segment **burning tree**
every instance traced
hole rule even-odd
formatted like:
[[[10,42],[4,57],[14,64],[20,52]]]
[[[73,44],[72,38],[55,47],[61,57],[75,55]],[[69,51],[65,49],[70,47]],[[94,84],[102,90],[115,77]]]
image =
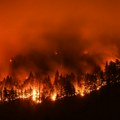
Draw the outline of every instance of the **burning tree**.
[[[54,76],[54,80],[51,79],[50,75],[45,75],[45,77],[40,77],[40,73],[32,72],[29,73],[28,78],[27,76],[23,83],[19,83],[14,80],[13,77],[14,76],[9,76],[5,77],[3,81],[0,82],[0,89],[1,87],[0,94],[0,100],[3,101],[12,101],[18,99],[30,99],[37,103],[40,103],[46,99],[51,99],[49,100],[55,101],[56,99],[60,99],[64,97],[68,97],[76,95],[80,95],[83,96],[90,93],[91,92],[96,90],[100,90],[101,87],[106,85],[107,84],[114,84],[120,82],[120,61],[118,60],[114,61],[116,62],[107,62],[105,66],[105,71],[102,71],[98,66],[93,72],[89,73],[83,73],[78,75],[73,73],[63,75],[58,71],[57,70]]]

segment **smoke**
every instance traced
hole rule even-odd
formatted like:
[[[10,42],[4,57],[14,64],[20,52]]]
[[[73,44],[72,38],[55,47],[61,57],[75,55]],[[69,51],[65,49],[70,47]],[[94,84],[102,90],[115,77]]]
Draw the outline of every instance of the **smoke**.
[[[50,1],[41,2],[37,0],[24,0],[18,1],[12,0],[11,2],[6,0],[1,2],[0,7],[1,13],[0,26],[0,66],[1,78],[7,74],[21,74],[26,71],[38,71],[42,74],[48,74],[53,72],[58,69],[64,69],[69,71],[73,71],[77,73],[93,70],[95,67],[100,66],[103,68],[103,66],[107,60],[113,60],[119,57],[120,41],[119,43],[120,35],[120,22],[119,24],[120,18],[120,7],[119,9],[120,1],[113,1],[115,2],[105,0],[103,1],[83,1],[67,1],[69,0],[61,1]]]

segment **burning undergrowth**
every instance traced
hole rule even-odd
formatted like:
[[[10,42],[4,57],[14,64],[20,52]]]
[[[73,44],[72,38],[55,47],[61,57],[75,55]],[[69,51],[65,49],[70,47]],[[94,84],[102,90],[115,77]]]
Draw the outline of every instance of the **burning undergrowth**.
[[[100,90],[100,88],[108,84],[112,84],[115,83],[120,82],[119,79],[120,62],[119,60],[108,62],[106,64],[104,72],[99,66],[97,66],[90,72],[79,72],[72,71],[68,69],[69,70],[68,72],[66,68],[66,71],[58,68],[60,70],[55,71],[54,67],[48,68],[44,67],[47,65],[44,65],[45,63],[42,65],[40,63],[36,63],[33,65],[36,65],[34,69],[30,66],[28,65],[30,64],[31,66],[31,62],[29,63],[26,58],[22,56],[16,56],[16,58],[12,59],[10,65],[11,63],[11,74],[5,77],[3,81],[1,81],[0,86],[0,91],[1,89],[0,96],[0,100],[3,101],[11,101],[17,99],[32,99],[34,102],[39,103],[47,99],[54,101],[57,99],[60,99],[67,96],[68,97],[76,95],[86,96],[85,95],[90,93],[93,91]],[[25,77],[18,77],[19,72],[24,69],[25,72],[25,67],[27,72],[27,73]],[[34,55],[33,55],[31,59],[31,60],[35,60]],[[29,67],[32,68],[32,72],[29,72]],[[42,66],[45,68],[41,70]],[[37,57],[39,61],[39,57],[37,55]],[[53,70],[52,71],[52,72],[49,71]]]
[[[57,35],[48,34],[44,36],[45,44],[44,48],[39,42],[38,46],[34,46],[31,48],[21,52],[19,54],[15,55],[10,59],[9,64],[9,70],[8,74],[1,80],[0,86],[1,94],[0,93],[1,97],[0,96],[1,101],[8,101],[16,99],[31,99],[36,102],[40,102],[40,103],[46,99],[50,99],[54,101],[57,99],[60,99],[66,96],[80,95],[83,96],[90,93],[95,90],[98,90],[103,86],[107,84],[106,70],[103,69],[106,67],[105,64],[105,60],[109,60],[108,55],[109,57],[109,52],[103,51],[103,46],[101,51],[93,51],[92,47],[95,48],[95,46],[90,45],[90,47],[88,47],[90,43],[85,44],[85,41],[80,38],[75,34],[77,33],[72,32],[72,35],[62,32],[61,35],[59,31],[60,35],[56,34]],[[114,54],[109,58],[115,58]],[[112,64],[119,64],[119,61],[116,62]],[[97,45],[95,41],[96,47]],[[105,67],[101,67],[104,65]]]

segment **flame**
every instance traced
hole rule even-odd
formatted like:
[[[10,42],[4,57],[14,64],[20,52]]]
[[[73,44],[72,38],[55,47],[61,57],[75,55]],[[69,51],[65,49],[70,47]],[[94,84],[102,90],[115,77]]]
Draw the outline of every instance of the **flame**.
[[[35,89],[33,89],[32,96],[33,101],[36,101],[36,97],[37,93]]]
[[[22,92],[18,89],[19,90],[15,90],[17,91],[17,96],[19,96],[15,99],[25,99],[32,98],[32,101],[36,103],[42,103],[43,100],[49,97],[51,100],[52,101],[56,101],[57,99],[63,99],[61,98],[66,97],[66,94],[61,94],[59,89],[61,88],[59,86],[57,90],[54,85],[54,92],[51,92],[49,88],[45,89],[43,84],[42,86],[41,84],[41,87],[40,88],[36,87],[31,88],[31,91],[29,87],[26,87]],[[93,85],[88,85],[83,81],[80,83],[73,83],[75,90],[75,95],[81,95],[79,96],[83,97],[87,94],[91,93],[94,89],[95,90],[99,91],[101,88],[101,87],[106,85],[106,82],[100,83],[102,82],[98,81],[95,83],[96,87],[96,89],[93,88]],[[8,101],[7,97],[6,99],[5,97],[4,101]],[[0,101],[2,101],[2,99],[0,96]],[[57,97],[58,94],[58,98]]]
[[[80,90],[80,94],[82,97],[86,95],[84,93],[85,91],[85,87],[83,86]]]
[[[18,96],[14,99],[26,99],[31,100],[35,103],[42,103],[45,99],[49,99],[54,102],[55,101],[59,99],[61,99],[67,96],[68,94],[68,96],[81,95],[79,96],[83,97],[88,94],[95,90],[98,91],[102,88],[101,87],[106,85],[106,84],[105,80],[103,83],[100,78],[94,82],[90,82],[89,79],[86,83],[84,79],[79,81],[79,83],[76,79],[75,81],[71,83],[73,85],[75,92],[73,93],[71,92],[70,94],[65,92],[66,88],[63,87],[65,86],[61,83],[59,77],[57,83],[54,83],[53,79],[51,83],[49,82],[51,81],[49,81],[45,83],[44,81],[38,82],[37,79],[34,79],[37,81],[35,81],[31,83],[30,82],[29,80],[28,83],[24,85],[24,83],[22,87],[17,87],[19,86],[14,87],[14,91],[16,91],[17,95]],[[0,101],[8,101],[10,100],[6,97],[2,96],[2,98],[0,95]],[[9,87],[9,88],[6,86],[8,94],[10,94],[10,90],[11,90],[12,86],[11,87],[10,89],[10,86]],[[3,89],[2,94],[3,96],[4,90],[4,89]],[[34,80],[33,77],[32,79]],[[28,76],[27,78],[29,78]]]
[[[54,92],[51,96],[51,100],[54,101],[56,100],[57,96],[56,92],[55,94]]]

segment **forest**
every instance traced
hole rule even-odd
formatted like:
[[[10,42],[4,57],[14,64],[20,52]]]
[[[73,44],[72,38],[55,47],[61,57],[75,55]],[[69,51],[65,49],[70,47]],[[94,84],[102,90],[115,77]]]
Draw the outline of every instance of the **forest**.
[[[64,98],[65,97],[69,97],[79,95],[82,97],[83,97],[88,94],[89,94],[93,91],[99,91],[102,87],[107,86],[105,85],[111,86],[117,83],[120,83],[120,62],[117,58],[116,61],[114,61],[106,62],[104,69],[105,68],[103,71],[100,67],[96,67],[91,73],[83,73],[81,72],[78,74],[72,72],[67,74],[63,75],[57,70],[53,78],[52,78],[48,75],[45,76],[42,80],[39,74],[40,73],[35,73],[34,71],[30,72],[27,78],[21,83],[18,81],[13,79],[13,76],[7,75],[0,83],[0,101],[3,102],[8,102],[13,101],[19,99],[26,100],[31,100],[36,103],[40,103],[44,101],[44,100],[48,100],[53,101]]]

